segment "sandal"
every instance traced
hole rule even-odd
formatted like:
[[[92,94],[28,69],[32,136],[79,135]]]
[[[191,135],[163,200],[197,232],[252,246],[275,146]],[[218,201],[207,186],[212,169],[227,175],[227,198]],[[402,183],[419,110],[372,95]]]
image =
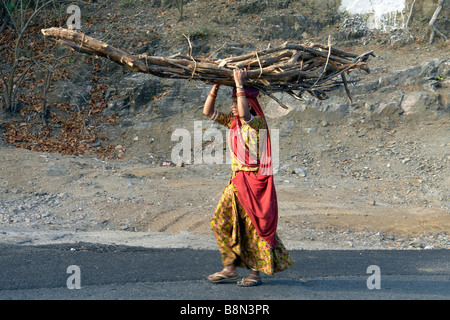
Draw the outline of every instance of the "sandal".
[[[213,274],[208,276],[207,278],[210,282],[217,283],[236,279],[238,276],[238,275],[237,271],[231,271],[226,268],[224,268],[221,272],[217,272]],[[217,278],[218,279],[213,279],[213,278]]]
[[[237,283],[238,286],[245,287],[249,287],[258,286],[262,284],[262,281],[260,276],[253,275],[249,275],[249,276],[243,278],[239,281]]]

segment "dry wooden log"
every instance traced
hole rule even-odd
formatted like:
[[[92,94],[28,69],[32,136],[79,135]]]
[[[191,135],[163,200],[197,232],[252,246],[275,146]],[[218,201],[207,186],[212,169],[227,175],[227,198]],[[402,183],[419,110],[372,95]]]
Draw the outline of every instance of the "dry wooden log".
[[[107,58],[133,71],[146,73],[161,77],[177,79],[197,80],[212,84],[220,84],[228,86],[234,86],[233,69],[240,68],[247,68],[247,78],[244,83],[245,86],[256,88],[274,99],[284,107],[282,103],[272,95],[276,92],[286,92],[299,100],[306,91],[318,99],[324,99],[328,98],[327,92],[334,90],[344,85],[351,102],[345,74],[357,69],[369,73],[367,62],[369,56],[374,56],[372,51],[360,55],[329,46],[318,44],[305,45],[288,43],[275,47],[238,56],[221,59],[206,57],[195,57],[178,54],[166,57],[154,56],[149,56],[145,54],[133,54],[117,48],[75,30],[60,28],[41,29],[43,35],[75,51]]]

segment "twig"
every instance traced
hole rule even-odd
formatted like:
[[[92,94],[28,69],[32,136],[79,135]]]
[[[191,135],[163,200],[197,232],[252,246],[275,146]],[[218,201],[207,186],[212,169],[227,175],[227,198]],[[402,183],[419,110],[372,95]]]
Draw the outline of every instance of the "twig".
[[[260,73],[259,76],[260,78],[263,72],[261,62],[259,58],[257,51],[256,53],[256,58],[257,58],[260,69]]]
[[[350,92],[348,87],[347,82],[345,75],[345,73],[341,73],[341,77],[343,81],[345,90],[347,94],[350,104],[354,103],[353,102]]]
[[[194,77],[197,65],[197,62],[196,61],[192,56],[193,49],[190,41],[189,37],[187,37],[184,33],[183,36],[187,39],[190,49],[190,54],[189,54],[191,59],[193,60],[194,64],[194,70],[193,70],[191,78],[193,78]]]
[[[331,37],[329,34],[328,39],[328,52],[327,59],[325,65],[321,74],[316,81],[313,86],[314,87],[320,79],[325,72],[328,65],[331,53]]]
[[[189,37],[187,37],[184,33],[183,36],[187,39],[189,46],[190,49],[189,56],[193,57],[192,56],[192,51],[193,51],[191,43]]]
[[[226,43],[223,44],[223,45],[211,53],[206,57],[206,59],[210,59],[213,55],[225,47]]]

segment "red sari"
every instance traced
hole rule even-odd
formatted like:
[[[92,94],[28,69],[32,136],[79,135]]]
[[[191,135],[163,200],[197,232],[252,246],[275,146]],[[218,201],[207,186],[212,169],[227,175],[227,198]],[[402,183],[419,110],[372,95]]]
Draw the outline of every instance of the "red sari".
[[[292,259],[276,233],[278,218],[278,207],[275,188],[273,181],[270,144],[270,138],[265,117],[257,100],[258,92],[246,89],[246,96],[249,104],[257,114],[252,120],[242,125],[237,117],[216,112],[215,121],[230,128],[229,144],[232,152],[232,165],[233,173],[229,183],[224,190],[212,220],[211,225],[222,255],[222,261],[225,266],[234,263],[238,266],[247,267],[271,275],[276,272],[280,272],[292,265]],[[243,134],[247,130],[256,130],[257,140],[264,139],[260,156],[251,152],[249,146],[248,135]],[[264,136],[260,137],[260,129],[264,129]]]

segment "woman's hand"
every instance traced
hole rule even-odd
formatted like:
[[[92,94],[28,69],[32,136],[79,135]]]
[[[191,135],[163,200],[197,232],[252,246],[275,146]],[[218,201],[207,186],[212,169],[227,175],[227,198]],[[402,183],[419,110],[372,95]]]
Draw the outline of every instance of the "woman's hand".
[[[243,86],[243,82],[244,80],[247,76],[247,69],[234,69],[233,72],[233,74],[236,86]]]

